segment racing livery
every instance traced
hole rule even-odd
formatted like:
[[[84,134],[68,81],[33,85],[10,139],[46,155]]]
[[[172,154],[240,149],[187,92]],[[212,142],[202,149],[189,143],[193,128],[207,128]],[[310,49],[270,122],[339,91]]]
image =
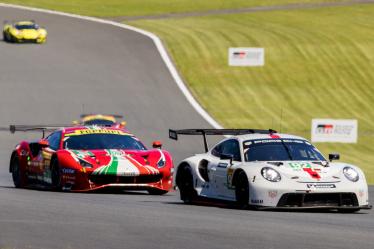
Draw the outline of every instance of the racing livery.
[[[124,189],[147,190],[151,194],[165,194],[171,189],[172,185],[173,162],[169,152],[161,150],[159,142],[154,144],[154,149],[149,150],[133,135],[122,129],[110,127],[100,127],[96,126],[88,127],[82,126],[54,129],[46,127],[24,126],[11,126],[11,131],[54,130],[49,136],[34,142],[23,141],[17,145],[10,158],[10,170],[16,187],[37,187],[67,191],[91,191],[105,188],[116,189]]]
[[[28,42],[33,43],[46,43],[47,33],[46,29],[42,28],[37,24],[33,21],[18,21],[20,22],[11,23],[7,23],[4,25],[3,32],[3,40],[7,42],[24,43]]]
[[[364,174],[361,169],[353,165],[345,163],[331,162],[339,159],[339,154],[330,154],[328,162],[323,156],[312,144],[303,138],[296,136],[284,134],[279,134],[273,130],[235,129],[187,129],[185,130],[169,130],[169,135],[171,139],[177,140],[179,134],[188,135],[203,135],[206,152],[189,157],[182,161],[176,169],[176,183],[180,191],[181,199],[186,203],[190,203],[201,197],[232,201],[243,207],[251,207],[259,209],[273,208],[302,209],[316,208],[321,209],[332,209],[344,212],[353,212],[363,209],[370,209],[368,188]],[[226,138],[209,150],[206,139],[206,135],[235,135]]]
[[[126,121],[117,122],[119,121],[116,119],[123,119],[123,116],[114,114],[82,114],[80,120],[78,121],[73,121],[73,124],[78,125],[90,126],[93,125],[111,127],[124,128],[126,125]]]

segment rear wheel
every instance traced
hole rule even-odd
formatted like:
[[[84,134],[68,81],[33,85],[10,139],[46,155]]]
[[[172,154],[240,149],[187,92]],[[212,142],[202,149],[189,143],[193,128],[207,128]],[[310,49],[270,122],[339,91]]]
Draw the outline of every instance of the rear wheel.
[[[7,38],[6,33],[7,32],[3,31],[3,39],[4,41],[8,41]]]
[[[248,207],[249,199],[249,184],[247,176],[244,171],[240,171],[238,175],[236,180],[235,187],[235,192],[237,204],[242,208],[246,208]]]
[[[193,184],[193,176],[191,171],[191,167],[185,166],[178,172],[177,179],[177,184],[180,192],[180,196],[182,201],[187,204],[189,204],[193,203],[197,196],[196,190],[194,189]]]
[[[26,179],[25,172],[22,171],[20,165],[19,160],[17,156],[15,156],[12,160],[11,166],[12,172],[12,177],[14,184],[16,188],[21,188],[25,186],[26,184]]]
[[[57,191],[61,191],[62,190],[61,181],[61,172],[60,167],[58,161],[59,160],[55,157],[54,157],[51,162],[51,171],[52,185],[53,189]]]
[[[167,193],[168,193],[168,191],[159,189],[149,189],[148,192],[150,195],[163,195]]]

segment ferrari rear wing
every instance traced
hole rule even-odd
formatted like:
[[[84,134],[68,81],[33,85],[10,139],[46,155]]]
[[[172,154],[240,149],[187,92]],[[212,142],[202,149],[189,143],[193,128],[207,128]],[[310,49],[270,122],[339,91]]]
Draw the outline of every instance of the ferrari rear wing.
[[[257,133],[258,134],[270,134],[277,133],[277,131],[271,129],[267,130],[255,129],[185,129],[177,130],[169,129],[169,138],[174,140],[178,140],[178,135],[202,135],[204,140],[204,147],[206,152],[210,151],[209,150],[207,140],[207,135],[238,135],[253,134]]]
[[[59,124],[61,125],[55,124],[57,125],[10,125],[9,127],[9,131],[13,134],[16,132],[20,131],[24,132],[41,131],[43,135],[43,139],[45,136],[45,132],[52,132],[61,128],[72,126],[70,125],[65,125]]]

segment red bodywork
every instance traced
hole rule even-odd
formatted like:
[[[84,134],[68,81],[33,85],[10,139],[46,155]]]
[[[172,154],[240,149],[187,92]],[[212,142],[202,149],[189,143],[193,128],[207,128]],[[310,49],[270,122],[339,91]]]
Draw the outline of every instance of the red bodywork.
[[[31,187],[56,188],[67,191],[91,191],[106,188],[157,191],[161,194],[171,190],[173,181],[172,177],[174,168],[171,156],[167,151],[159,149],[143,150],[104,149],[102,150],[71,150],[63,148],[63,142],[69,134],[87,132],[97,132],[98,128],[80,127],[71,127],[58,130],[54,132],[45,139],[35,142],[22,141],[15,149],[12,154],[10,162],[10,173],[16,168],[14,162],[18,159],[19,170],[18,187]],[[99,128],[99,131],[120,133],[126,136],[130,136],[140,142],[137,138],[122,129],[111,127]],[[54,166],[57,159],[58,169],[58,180],[53,182]],[[52,135],[58,131],[60,135],[57,142],[52,140]],[[51,143],[56,143],[58,148],[53,150]]]

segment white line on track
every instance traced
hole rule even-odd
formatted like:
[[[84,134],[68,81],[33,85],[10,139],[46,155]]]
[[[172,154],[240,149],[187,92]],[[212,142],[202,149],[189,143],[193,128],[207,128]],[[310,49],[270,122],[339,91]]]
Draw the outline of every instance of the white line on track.
[[[17,5],[10,4],[0,3],[0,7],[6,7],[38,12],[57,15],[80,19],[114,26],[133,31],[149,37],[154,43],[173,78],[175,82],[186,98],[187,100],[198,113],[212,126],[217,129],[219,129],[223,127],[213,119],[200,105],[195,99],[190,92],[183,81],[178,72],[174,66],[167,52],[160,39],[154,34],[150,32],[137,28],[124,24],[108,20],[98,18],[79,15],[56,11],[42,9]]]

